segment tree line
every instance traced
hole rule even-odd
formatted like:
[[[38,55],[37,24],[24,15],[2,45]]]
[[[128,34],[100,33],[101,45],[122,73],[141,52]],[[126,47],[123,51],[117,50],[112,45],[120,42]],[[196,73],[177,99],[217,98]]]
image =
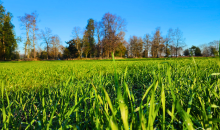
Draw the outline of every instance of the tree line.
[[[21,23],[21,27],[26,31],[26,37],[24,41],[24,54],[23,58],[31,58],[52,59],[56,59],[60,57],[61,57],[62,54],[61,54],[63,46],[61,45],[61,41],[58,35],[54,34],[52,34],[52,30],[50,28],[46,28],[43,30],[39,31],[39,29],[37,25],[37,20],[38,16],[37,12],[34,12],[30,14],[25,14],[24,16],[20,16],[18,17]],[[43,42],[39,45],[39,43],[37,48],[36,46],[36,42],[39,40],[40,40]],[[44,47],[46,48],[39,47],[43,44],[47,45]]]
[[[27,13],[23,16],[19,16],[18,18],[21,24],[21,29],[25,30],[25,39],[21,41],[21,38],[15,38],[14,27],[11,21],[12,16],[8,11],[7,13],[1,3],[0,10],[0,56],[2,60],[10,60],[22,58],[28,59],[32,58],[33,59],[41,58],[39,59],[61,59],[84,58],[110,58],[112,53],[118,57],[125,57],[129,58],[146,57],[146,58],[151,57],[167,57],[190,56],[192,55],[197,56],[214,56],[218,55],[218,49],[220,41],[214,41],[207,44],[204,44],[198,47],[193,46],[184,50],[182,49],[186,48],[185,38],[183,36],[183,32],[178,28],[174,29],[170,28],[167,32],[166,36],[162,36],[161,30],[159,27],[151,34],[147,34],[142,37],[134,36],[130,36],[128,41],[125,40],[126,26],[127,25],[125,19],[115,14],[105,13],[100,21],[96,21],[92,19],[89,19],[86,26],[84,30],[79,27],[74,27],[72,32],[73,38],[65,42],[66,46],[61,45],[61,40],[59,36],[55,34],[53,34],[51,28],[45,28],[44,30],[40,30],[37,25],[38,21],[38,15],[36,11],[32,13],[28,14]],[[22,41],[24,45],[24,54],[20,56],[17,47],[18,47],[17,43]],[[40,39],[41,43],[36,44]],[[44,48],[40,47],[44,43]]]
[[[76,26],[73,31],[75,37],[67,42],[68,46],[65,49],[63,54],[64,58],[72,58],[83,57],[87,58],[88,57],[92,58],[96,57],[103,58],[109,58],[112,52],[115,56],[124,57],[151,57],[172,56],[178,56],[182,50],[185,45],[184,39],[181,30],[178,28],[174,30],[170,28],[166,37],[162,37],[160,28],[157,28],[152,36],[149,34],[145,34],[144,38],[135,36],[130,36],[128,43],[124,38],[126,30],[126,24],[125,19],[121,18],[120,16],[114,15],[110,13],[105,13],[101,20],[97,22],[92,19],[89,19],[86,28],[83,32],[83,36],[79,38],[80,28]]]
[[[193,46],[184,50],[182,49],[186,48],[185,38],[183,36],[183,32],[178,28],[174,29],[170,28],[167,32],[167,36],[162,36],[161,31],[159,27],[155,30],[153,34],[147,34],[143,37],[134,36],[130,36],[129,41],[126,41],[124,38],[126,30],[126,24],[125,19],[121,18],[120,16],[114,15],[110,13],[105,13],[101,20],[102,21],[94,21],[93,19],[89,19],[85,30],[82,31],[83,33],[82,37],[79,36],[80,32],[81,32],[79,27],[74,27],[73,33],[75,37],[67,42],[67,46],[64,51],[63,56],[65,58],[76,58],[80,57],[80,58],[84,57],[97,58],[97,57],[102,58],[107,58],[111,57],[112,52],[115,56],[122,57],[129,57],[133,58],[140,57],[167,57],[190,56],[218,56],[218,46],[220,41],[216,41],[201,45],[200,47]]]

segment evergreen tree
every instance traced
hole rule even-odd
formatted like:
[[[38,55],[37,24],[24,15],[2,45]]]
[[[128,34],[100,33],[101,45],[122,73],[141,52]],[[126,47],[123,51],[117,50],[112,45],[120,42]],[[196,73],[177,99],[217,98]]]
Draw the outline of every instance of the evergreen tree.
[[[70,52],[68,48],[65,48],[64,52],[63,53],[63,57],[66,59],[70,58]]]
[[[79,55],[77,48],[76,48],[76,43],[77,41],[73,39],[67,42],[66,43],[69,45],[67,48],[69,50],[67,52],[69,53],[69,57],[68,58],[77,58]],[[69,52],[68,52],[69,51]]]
[[[124,43],[119,43],[116,49],[115,55],[118,56],[122,57],[125,56],[126,50],[125,44],[124,46],[125,40]]]
[[[5,11],[3,6],[2,5],[1,3],[0,8],[0,59],[3,59],[4,53],[4,46],[2,41],[3,37],[3,31],[2,28],[3,30],[3,26],[5,15]]]
[[[4,10],[4,8],[1,4],[0,7],[0,55],[2,60],[11,60],[14,56],[15,50],[17,47],[17,43],[15,38],[15,34],[13,30],[14,26],[11,22],[12,15],[10,14],[12,13],[7,12],[7,14]]]
[[[202,56],[201,51],[199,47],[196,47],[195,52],[195,56]]]
[[[218,52],[215,47],[212,46],[210,47],[211,55],[216,56],[218,55]]]
[[[7,13],[3,26],[3,40],[5,41],[3,41],[5,45],[5,58],[11,60],[11,59],[13,56],[15,52],[16,47],[17,49],[17,44],[14,33],[13,29],[14,27],[12,23],[11,22],[11,14],[9,13]]]
[[[191,46],[193,47],[189,48],[189,50],[191,54],[191,55],[195,55],[195,51],[197,47],[195,46]]]
[[[87,31],[84,33],[83,40],[83,51],[86,58],[87,58],[87,57],[91,50],[91,45],[89,41],[89,40],[88,36],[89,38]]]
[[[184,50],[183,54],[184,52],[184,56],[189,56],[190,54],[189,49],[185,49],[187,50]]]
[[[86,43],[88,42],[89,44],[85,44],[85,46],[84,46],[86,50],[90,50],[89,51],[88,53],[90,57],[94,56],[95,50],[95,45],[94,32],[95,30],[94,21],[93,19],[89,19],[88,22],[87,26],[86,27],[85,38],[84,36]]]

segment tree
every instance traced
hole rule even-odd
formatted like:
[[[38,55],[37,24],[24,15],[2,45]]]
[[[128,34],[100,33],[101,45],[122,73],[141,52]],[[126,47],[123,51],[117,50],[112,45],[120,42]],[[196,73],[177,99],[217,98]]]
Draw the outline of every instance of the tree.
[[[171,45],[169,45],[171,57],[175,55],[176,54],[175,51],[176,50],[175,46]]]
[[[146,34],[143,41],[144,41],[143,45],[144,49],[144,57],[147,57],[148,59],[149,55],[149,54],[151,42],[150,38],[151,40],[151,36],[148,34]]]
[[[53,37],[52,35],[51,41],[53,54],[53,58],[56,59],[58,56],[59,51],[61,47],[60,44],[61,40],[60,42],[60,39],[58,35],[54,35]]]
[[[11,59],[13,60],[20,59],[20,56],[18,51],[15,51],[13,54]]]
[[[218,51],[219,51],[219,41],[215,40],[209,43],[210,46],[210,48],[213,48],[213,50],[217,51],[215,53],[217,53],[217,54],[215,54],[213,53],[213,55],[215,55],[215,56],[218,55],[219,52]],[[215,48],[215,49],[214,49]]]
[[[173,41],[174,33],[172,28],[171,27],[168,31],[168,33],[165,39],[164,38],[165,48],[165,53],[167,57],[171,54],[170,53],[169,45],[172,45],[173,43]]]
[[[93,19],[90,19],[89,18],[88,23],[86,27],[86,31],[84,37],[85,35],[84,39],[85,38],[87,42],[85,42],[90,44],[85,44],[86,46],[86,48],[90,48],[86,50],[88,50],[89,55],[90,53],[90,58],[93,54],[94,56],[95,50],[95,41],[94,37],[95,29],[94,20]]]
[[[75,48],[77,49],[78,55],[79,56],[81,57],[79,58],[82,58],[83,48],[82,40],[80,39],[80,35],[81,31],[80,27],[74,27],[72,32],[73,36],[74,36],[72,41],[74,41]]]
[[[73,39],[65,43],[69,45],[68,46],[67,48],[69,52],[69,56],[68,54],[69,57],[67,58],[76,58],[80,55],[78,51],[77,46],[79,47],[78,41],[75,39]]]
[[[210,49],[211,55],[217,56],[218,54],[218,52],[215,47],[211,46],[210,45]]]
[[[70,59],[70,52],[68,48],[65,48],[63,53],[63,57],[68,60],[69,57]]]
[[[200,48],[195,46],[192,46],[189,50],[192,56],[193,55],[198,56],[202,56],[202,54]]]
[[[176,54],[175,54],[177,58],[178,54],[178,51],[182,49],[185,45],[185,42],[183,41],[185,41],[183,37],[183,34],[179,28],[175,29],[174,33],[173,46],[174,44]]]
[[[17,42],[15,38],[15,35],[13,30],[14,26],[11,22],[12,15],[10,14],[12,13],[6,12],[5,12],[4,8],[1,4],[0,6],[0,53],[2,60],[4,60],[9,59],[9,60],[13,59],[15,52],[16,54],[15,50],[17,47]]]
[[[184,56],[189,56],[190,54],[189,49],[185,49],[187,50],[183,50],[185,51],[183,52]]]
[[[158,54],[159,52],[159,57],[161,57],[163,52],[167,49],[164,48],[166,48],[164,44],[163,43],[159,45]]]
[[[1,57],[0,58],[3,60],[5,60],[4,56],[5,58],[5,46],[3,40],[4,42],[3,37],[3,27],[5,19],[5,10],[2,4],[0,4],[0,43],[1,41],[0,46],[0,55]]]
[[[202,51],[202,55],[207,57],[208,56],[212,55],[211,54],[210,49],[207,45],[208,44],[204,44],[200,45],[200,47]]]
[[[125,47],[128,43],[125,41],[121,42],[123,43],[119,43],[117,49],[116,47],[116,52],[117,56],[123,57],[125,55],[126,51],[126,47]]]
[[[48,55],[46,51],[42,51],[41,54],[40,58],[43,59],[47,59]]]
[[[111,53],[111,52],[115,53],[117,46],[120,42],[124,40],[124,38],[125,32],[124,34],[126,23],[125,25],[125,20],[123,19],[119,16],[114,15],[109,13],[106,13],[103,17],[101,23],[102,21],[102,31],[103,37],[102,41],[103,47],[103,52],[104,50],[108,58]]]
[[[191,46],[193,47],[189,48],[190,53],[192,56],[195,55],[195,51],[197,47],[195,46]]]
[[[161,44],[163,43],[163,36],[162,38],[160,28],[157,28],[155,33],[153,37],[153,39],[151,43],[151,53],[152,57],[159,57],[159,53],[158,53],[160,45]]]
[[[170,48],[168,47],[166,47],[165,53],[168,58],[171,54]]]
[[[199,47],[196,47],[195,52],[195,56],[202,56],[201,51]]]
[[[102,37],[101,33],[101,29],[102,25],[101,22],[95,22],[94,26],[95,24],[95,33],[97,37],[97,48],[96,46],[97,52],[100,58],[102,55],[102,48],[101,43],[102,45],[101,40],[101,35]]]
[[[141,37],[138,38],[137,36],[133,36],[131,37],[130,38],[129,42],[130,46],[131,54],[133,57],[140,57],[142,55],[143,47],[143,41]]]
[[[83,38],[83,51],[86,57],[86,59],[88,55],[91,50],[91,45],[89,41],[89,40],[88,36],[89,38],[88,34],[89,35],[87,31],[85,31]]]
[[[33,19],[33,16],[29,14],[24,13],[26,14],[24,16],[20,16],[18,17],[22,24],[20,25],[23,27],[25,27],[26,31],[26,36],[25,49],[24,47],[25,51],[24,57],[26,58],[26,54],[28,59],[29,57],[29,53],[27,56],[27,50],[28,52],[27,48],[28,49],[30,45],[31,47],[31,43],[29,34]]]
[[[47,60],[49,56],[49,49],[51,44],[52,38],[52,32],[50,28],[45,28],[45,32],[44,30],[41,30],[41,35],[45,44],[46,44],[47,56]]]
[[[33,39],[33,46],[34,50],[33,48],[34,58],[36,57],[36,53],[35,50],[36,52],[35,47],[35,43],[36,39],[35,32],[39,29],[35,26],[38,26],[36,24],[38,15],[37,12],[34,12],[30,15],[32,16],[31,19],[32,17],[31,22],[32,27]]]

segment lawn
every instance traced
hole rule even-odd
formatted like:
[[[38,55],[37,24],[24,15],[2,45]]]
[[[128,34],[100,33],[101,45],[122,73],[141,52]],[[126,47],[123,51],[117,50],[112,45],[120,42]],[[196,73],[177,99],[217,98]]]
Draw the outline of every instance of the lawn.
[[[220,111],[219,106],[220,84],[218,74],[213,75],[211,74],[220,72],[219,61],[214,58],[198,58],[194,59],[190,58],[176,59],[119,59],[114,62],[111,60],[91,60],[69,61],[46,61],[24,62],[0,62],[0,71],[1,87],[0,92],[1,96],[0,111],[0,128],[9,129],[126,129],[124,130],[133,129],[197,129],[201,128],[210,129],[220,129]]]

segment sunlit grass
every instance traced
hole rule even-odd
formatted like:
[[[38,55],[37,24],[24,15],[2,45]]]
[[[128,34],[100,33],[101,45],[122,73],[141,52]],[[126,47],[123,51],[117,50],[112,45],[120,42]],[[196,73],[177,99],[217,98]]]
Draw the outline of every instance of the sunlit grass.
[[[218,75],[211,75],[214,73],[220,73],[219,68],[218,61],[212,58],[196,59],[185,59],[171,60],[167,59],[155,60],[137,60],[109,61],[50,61],[34,62],[4,63],[0,64],[1,91],[0,118],[0,128],[7,129],[98,129],[172,129],[195,129],[199,128],[210,129],[219,129],[220,114],[219,105],[220,107],[219,96],[220,84]]]

